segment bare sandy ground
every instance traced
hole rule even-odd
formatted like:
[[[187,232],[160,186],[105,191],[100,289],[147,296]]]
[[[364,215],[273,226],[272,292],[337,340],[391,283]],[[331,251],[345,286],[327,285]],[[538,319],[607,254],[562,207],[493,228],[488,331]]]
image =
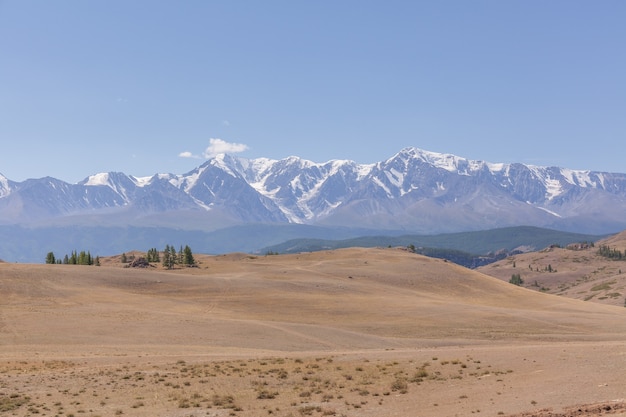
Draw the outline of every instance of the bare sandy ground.
[[[273,416],[330,415],[361,416],[572,415],[626,415],[626,308],[596,304],[530,291],[455,265],[393,249],[350,249],[309,254],[257,257],[241,254],[200,258],[200,267],[167,271],[156,268],[138,270],[121,268],[116,262],[97,267],[0,264],[0,414],[20,416]]]

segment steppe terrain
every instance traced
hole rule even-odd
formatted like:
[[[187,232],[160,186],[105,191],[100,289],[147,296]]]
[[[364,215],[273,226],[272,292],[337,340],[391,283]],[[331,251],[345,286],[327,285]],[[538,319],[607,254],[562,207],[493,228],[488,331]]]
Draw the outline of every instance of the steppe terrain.
[[[141,269],[123,268],[117,258],[103,259],[102,266],[0,264],[0,414],[10,416],[420,416],[546,416],[605,415],[626,416],[626,308],[582,301],[522,288],[442,260],[427,258],[398,249],[350,249],[293,255],[255,256],[243,254],[197,256],[199,267],[166,271],[159,267]]]
[[[626,307],[626,257],[621,260],[612,260],[599,254],[599,247],[603,245],[622,252],[626,251],[626,232],[622,232],[607,239],[597,242],[593,246],[577,245],[572,245],[568,248],[550,247],[537,252],[531,252],[512,256],[504,260],[478,268],[478,271],[508,282],[514,274],[519,274],[524,281],[523,286],[529,289],[571,298],[611,305]]]

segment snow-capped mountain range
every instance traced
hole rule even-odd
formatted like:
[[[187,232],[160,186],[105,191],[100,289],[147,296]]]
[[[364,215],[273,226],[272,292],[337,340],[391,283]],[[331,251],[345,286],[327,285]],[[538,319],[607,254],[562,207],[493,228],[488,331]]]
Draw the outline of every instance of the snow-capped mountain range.
[[[405,230],[418,233],[440,233],[520,225],[531,225],[585,233],[608,233],[626,229],[626,174],[573,170],[564,168],[484,162],[412,148],[405,148],[387,160],[372,164],[359,164],[344,159],[318,163],[295,157],[277,160],[263,158],[246,159],[228,155],[218,155],[186,174],[160,174],[143,178],[115,172],[95,174],[76,184],[70,184],[50,177],[14,182],[0,175],[0,224],[17,224],[35,226],[76,224],[162,226],[191,230],[213,230],[229,226],[254,223],[274,224],[293,223],[389,230]]]

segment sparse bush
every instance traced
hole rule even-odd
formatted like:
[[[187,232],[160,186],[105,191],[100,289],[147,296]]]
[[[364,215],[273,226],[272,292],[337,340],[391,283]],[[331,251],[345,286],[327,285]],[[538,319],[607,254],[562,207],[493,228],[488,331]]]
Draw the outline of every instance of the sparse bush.
[[[4,394],[0,394],[0,412],[5,412],[14,410],[18,408],[24,404],[29,402],[30,398],[28,397],[24,397],[18,394],[12,394],[8,397]]]
[[[424,378],[425,378],[428,376],[428,372],[423,369],[421,369],[417,371],[410,380],[410,382],[415,383],[419,383],[423,382]]]
[[[520,274],[512,274],[511,278],[509,281],[509,283],[519,286],[523,285],[524,282]]]
[[[319,412],[323,411],[322,410],[320,406],[316,406],[308,405],[309,406],[300,407],[299,411],[301,415],[312,415],[315,411]]]
[[[221,396],[216,394],[212,398],[212,404],[217,407],[229,408],[233,408],[234,406],[234,397],[230,395],[225,395]]]
[[[276,392],[270,392],[266,390],[263,390],[259,392],[257,396],[257,399],[273,399],[280,393]]]
[[[391,390],[395,392],[396,391],[398,391],[402,393],[406,393],[408,388],[407,382],[406,379],[398,377],[394,381],[391,386]]]

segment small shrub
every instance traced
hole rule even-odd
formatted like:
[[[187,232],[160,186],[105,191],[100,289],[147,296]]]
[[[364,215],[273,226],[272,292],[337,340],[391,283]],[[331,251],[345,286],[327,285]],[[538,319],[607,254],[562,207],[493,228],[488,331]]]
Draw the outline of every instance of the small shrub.
[[[262,390],[264,391],[260,391],[257,396],[257,399],[273,399],[280,393],[276,392],[270,392],[266,390]]]
[[[0,412],[5,412],[14,410],[20,407],[25,403],[29,402],[30,398],[28,397],[23,397],[18,394],[13,394],[8,397],[4,394],[0,394]]]
[[[509,283],[519,286],[523,285],[524,282],[520,274],[512,274],[511,278],[509,281]]]
[[[301,415],[312,415],[314,411],[321,412],[321,410],[322,410],[320,406],[316,406],[308,405],[309,406],[300,407],[299,411]]]
[[[407,381],[403,378],[396,378],[392,384],[391,386],[391,390],[394,391],[399,391],[402,393],[406,393],[408,388]]]

